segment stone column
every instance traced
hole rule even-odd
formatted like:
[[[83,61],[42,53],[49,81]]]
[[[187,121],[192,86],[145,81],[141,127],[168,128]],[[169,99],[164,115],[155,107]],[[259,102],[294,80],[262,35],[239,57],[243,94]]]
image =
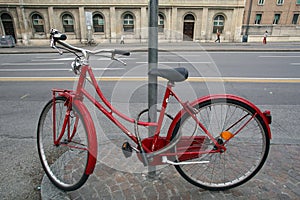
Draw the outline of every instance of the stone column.
[[[172,14],[171,23],[171,42],[177,42],[177,38],[178,32],[177,27],[178,29],[177,24],[178,24],[177,11],[177,7],[172,7],[172,12],[171,16]],[[183,33],[179,33],[180,35]]]
[[[17,7],[17,15],[19,20],[19,24],[21,32],[22,38],[22,42],[25,46],[29,45],[29,42],[30,32],[27,19],[25,14],[25,10],[23,6],[22,5],[19,7]]]
[[[201,30],[201,35],[200,40],[204,42],[207,41],[208,37],[207,39],[208,34],[207,30],[208,22],[209,18],[208,20],[208,9],[209,8],[205,7],[203,9],[202,15]]]
[[[140,24],[141,28],[140,33],[141,42],[147,42],[148,34],[148,28],[147,19],[148,19],[147,15],[147,11],[146,7],[141,7],[141,26]]]
[[[79,29],[80,33],[79,34],[79,38],[81,43],[85,43],[87,40],[87,36],[86,31],[87,33],[86,27],[85,16],[84,7],[79,7]]]
[[[115,7],[110,7],[110,19],[109,17],[110,21],[110,39],[111,43],[115,43],[117,42],[116,33],[116,14]]]
[[[168,9],[166,13],[165,26],[164,35],[165,33],[165,39],[169,41],[167,42],[171,42],[172,33],[171,28],[172,18],[171,20],[172,16],[172,10],[170,9]]]
[[[196,42],[199,42],[201,37],[201,21],[200,21],[201,19],[199,14],[201,10],[197,10],[199,11],[196,14],[195,12],[196,17],[194,23],[194,39],[192,39]]]
[[[55,28],[53,29],[57,29],[59,28],[55,26],[57,25],[55,24],[53,19],[54,15],[53,7],[48,7],[48,15],[49,25],[50,29]]]
[[[241,31],[242,31],[241,29],[243,21],[242,22],[243,18],[244,8],[235,8],[233,12],[232,18],[231,33],[231,38],[230,38],[232,42],[241,42],[242,38]]]

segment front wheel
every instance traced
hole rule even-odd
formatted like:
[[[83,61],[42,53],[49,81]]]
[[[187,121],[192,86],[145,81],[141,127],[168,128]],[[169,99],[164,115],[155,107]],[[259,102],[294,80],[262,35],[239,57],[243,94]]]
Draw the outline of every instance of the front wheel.
[[[208,161],[207,165],[197,163],[185,165],[175,165],[177,171],[189,182],[199,187],[210,190],[226,190],[240,185],[251,179],[262,167],[267,157],[269,151],[270,139],[268,135],[267,126],[261,116],[257,114],[254,108],[243,102],[236,99],[226,98],[217,98],[211,99],[201,102],[194,106],[197,111],[196,117],[212,135],[219,144],[224,144],[226,151],[224,152],[215,153],[216,146],[196,123],[194,119],[187,113],[183,114],[175,126],[172,137],[174,137],[181,132],[183,137],[187,138],[189,136],[206,138],[203,142],[201,149],[204,152],[210,152],[189,159],[190,162],[197,161]],[[177,162],[180,162],[180,157],[177,157]]]
[[[68,109],[69,104],[65,97],[55,97],[55,111],[53,111],[54,105],[53,107],[54,101],[52,100],[47,103],[42,112],[39,119],[37,131],[37,143],[40,159],[43,167],[47,175],[53,184],[59,188],[66,191],[76,190],[84,184],[89,176],[89,175],[85,173],[90,154],[88,150],[89,148],[87,130],[81,114],[75,106]],[[66,119],[67,114],[70,110],[70,113]],[[53,142],[57,139],[58,143]]]

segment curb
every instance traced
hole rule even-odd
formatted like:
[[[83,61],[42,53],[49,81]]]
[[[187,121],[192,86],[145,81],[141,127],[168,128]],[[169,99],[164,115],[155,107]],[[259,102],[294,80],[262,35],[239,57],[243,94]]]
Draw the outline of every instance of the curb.
[[[206,43],[184,42],[178,43],[161,43],[158,47],[160,52],[171,51],[201,51],[214,52],[219,51],[246,52],[250,52],[254,51],[259,52],[300,52],[300,43],[273,43],[265,45],[258,43]],[[132,52],[148,52],[148,43],[129,43],[124,45],[116,44],[100,44],[92,46],[87,46],[80,44],[76,44],[74,45],[88,49],[112,49],[129,50]],[[17,46],[13,48],[0,48],[0,54],[22,54],[45,53],[57,53],[57,51],[48,46]]]

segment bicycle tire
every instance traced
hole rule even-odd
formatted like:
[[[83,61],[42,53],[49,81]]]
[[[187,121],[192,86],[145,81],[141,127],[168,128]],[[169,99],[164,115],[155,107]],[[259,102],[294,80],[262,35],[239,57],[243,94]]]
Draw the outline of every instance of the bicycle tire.
[[[72,139],[73,140],[68,141],[67,136],[67,129],[65,132],[60,144],[54,146],[53,137],[53,100],[50,100],[43,109],[39,119],[37,131],[37,143],[39,156],[44,170],[51,182],[60,189],[66,191],[71,191],[80,188],[85,183],[89,176],[86,172],[87,164],[90,154],[88,150],[89,147],[87,130],[83,120],[81,112],[73,104],[70,119],[70,130],[72,131],[76,125],[76,133]],[[59,134],[64,120],[67,108],[66,103],[66,97],[55,97],[56,109],[56,133]],[[78,123],[76,123],[76,118],[78,118]]]
[[[225,144],[226,150],[224,153],[216,153],[204,154],[188,161],[209,161],[208,164],[175,165],[176,169],[182,177],[192,184],[207,190],[226,190],[243,184],[248,181],[259,172],[265,162],[269,152],[270,140],[268,133],[267,126],[260,115],[254,115],[255,109],[246,103],[232,98],[221,98],[209,99],[199,103],[193,107],[197,109],[196,115],[201,122],[213,135],[216,140],[221,138],[223,143],[225,141],[219,135],[243,116],[247,117],[235,126],[231,128],[232,132],[238,130],[247,119],[253,118],[241,131]],[[185,113],[177,122],[172,134],[172,138],[181,131],[183,136],[186,136],[192,132],[191,130],[195,130],[194,135],[202,136],[206,135],[199,127],[195,129],[195,122],[188,113]],[[201,145],[206,150],[212,150],[215,145],[207,141]],[[177,155],[176,162],[181,161]]]

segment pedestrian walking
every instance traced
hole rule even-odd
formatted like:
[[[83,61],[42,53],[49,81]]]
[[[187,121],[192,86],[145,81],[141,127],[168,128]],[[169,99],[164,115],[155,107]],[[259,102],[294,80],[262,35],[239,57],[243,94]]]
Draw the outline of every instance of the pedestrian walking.
[[[266,30],[263,37],[263,44],[267,44],[267,42],[268,32]]]
[[[124,44],[124,37],[125,36],[121,35],[121,39],[120,44]]]
[[[220,35],[221,33],[219,31],[218,29],[216,35],[217,35],[217,39],[214,41],[217,42],[217,40],[220,44]]]

